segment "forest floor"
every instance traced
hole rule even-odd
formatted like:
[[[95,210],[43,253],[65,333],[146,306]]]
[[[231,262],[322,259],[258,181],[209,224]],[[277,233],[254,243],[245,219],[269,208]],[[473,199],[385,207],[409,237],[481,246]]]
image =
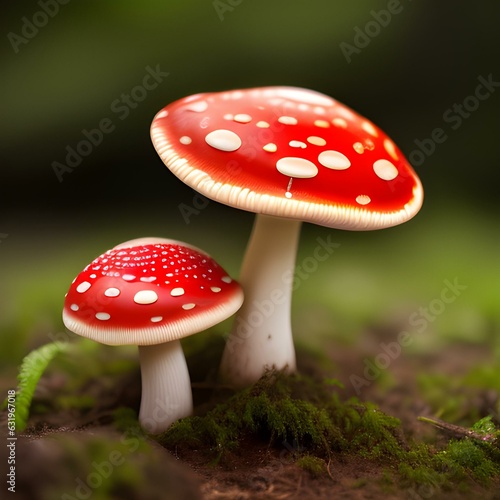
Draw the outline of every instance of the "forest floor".
[[[214,371],[207,371],[206,356],[220,356],[221,342],[212,342],[206,349],[187,357],[192,379],[196,418],[188,419],[192,435],[184,440],[182,434],[152,438],[142,434],[135,419],[140,399],[140,374],[133,354],[101,347],[94,348],[92,367],[78,371],[84,364],[83,355],[72,356],[73,350],[64,353],[49,369],[39,382],[26,431],[18,434],[16,464],[16,498],[36,500],[88,498],[97,499],[291,499],[298,498],[387,499],[472,498],[479,495],[484,499],[500,499],[500,451],[481,451],[481,445],[451,433],[446,433],[418,420],[418,416],[437,417],[468,427],[488,414],[499,428],[499,393],[475,383],[478,367],[491,365],[491,351],[482,345],[457,344],[431,354],[406,353],[396,358],[372,381],[362,377],[367,360],[378,353],[346,346],[327,349],[321,354],[298,349],[299,372],[312,384],[321,385],[320,396],[308,395],[305,399],[320,407],[325,394],[334,394],[339,408],[362,418],[367,411],[380,413],[382,430],[376,428],[378,421],[359,423],[351,436],[319,446],[306,430],[295,440],[293,424],[308,426],[297,421],[279,434],[264,409],[267,421],[242,426],[236,438],[223,443],[209,442],[213,433],[197,435],[197,426],[215,426],[206,417],[219,404],[224,419],[237,395],[214,384]],[[294,392],[302,383],[292,382],[288,402],[295,401]],[[251,394],[259,399],[271,385]],[[442,459],[453,452],[457,456],[449,463]],[[391,441],[390,446],[380,442],[384,435]],[[452,444],[467,442],[463,450]],[[357,389],[352,374],[359,375]],[[284,404],[279,394],[275,404]],[[421,460],[429,456],[429,467]],[[439,467],[433,457],[440,457]],[[243,413],[252,410],[247,404]],[[288,384],[285,376],[280,383]]]

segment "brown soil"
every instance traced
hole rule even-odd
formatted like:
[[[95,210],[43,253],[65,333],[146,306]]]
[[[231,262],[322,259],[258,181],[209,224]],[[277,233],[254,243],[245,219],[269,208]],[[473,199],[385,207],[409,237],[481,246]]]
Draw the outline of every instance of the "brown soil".
[[[322,474],[316,476],[295,464],[300,453],[308,450],[298,449],[296,443],[283,443],[272,446],[264,440],[245,438],[239,449],[216,464],[210,463],[212,456],[205,450],[167,450],[155,445],[155,471],[142,472],[143,462],[136,463],[145,482],[145,477],[155,477],[157,495],[142,496],[130,491],[110,498],[130,499],[141,498],[195,499],[199,488],[202,499],[332,499],[471,498],[479,494],[485,499],[500,498],[494,491],[487,491],[478,485],[461,494],[440,491],[439,485],[423,488],[419,491],[398,489],[386,476],[391,473],[387,464],[354,457],[333,456]],[[99,396],[99,407],[80,413],[70,410],[56,414],[32,415],[28,429],[18,442],[19,463],[18,468],[18,499],[45,499],[42,476],[47,480],[73,483],[78,471],[71,470],[65,477],[48,473],[61,457],[52,457],[45,447],[34,443],[42,443],[58,435],[70,435],[79,439],[86,439],[90,436],[105,436],[116,439],[117,431],[110,426],[112,410],[120,405],[137,409],[140,397],[140,383],[139,372],[135,371],[112,385],[93,380],[84,389],[86,394]],[[433,415],[433,410],[420,394],[415,375],[423,370],[445,374],[451,377],[460,376],[479,363],[490,359],[490,354],[484,347],[456,346],[429,356],[402,356],[394,361],[389,368],[392,382],[383,391],[376,382],[365,388],[359,396],[361,400],[374,401],[387,413],[401,419],[406,440],[413,438],[437,441],[444,438],[431,428],[417,421],[419,415]],[[363,374],[363,359],[373,354],[368,351],[360,353],[359,349],[336,346],[335,351],[331,353],[332,362],[331,373],[327,366],[326,373],[345,383],[345,397],[356,394],[349,379],[351,374]],[[48,402],[65,383],[58,374],[50,374],[41,381],[34,406]],[[499,394],[478,390],[470,394],[469,402],[479,414],[489,414]],[[211,392],[205,385],[207,374],[193,374],[195,400],[201,412]],[[300,359],[300,370],[305,373],[318,371],[310,356],[304,354]],[[38,470],[42,475],[31,473]]]

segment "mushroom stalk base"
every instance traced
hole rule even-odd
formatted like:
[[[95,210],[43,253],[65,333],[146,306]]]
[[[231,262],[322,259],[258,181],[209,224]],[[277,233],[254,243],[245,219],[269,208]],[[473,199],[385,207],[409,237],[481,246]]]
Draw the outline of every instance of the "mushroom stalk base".
[[[268,368],[287,369],[291,372],[296,371],[296,361],[292,335],[290,314],[293,277],[301,221],[286,219],[263,215],[257,215],[242,267],[239,281],[245,293],[245,300],[236,317],[233,327],[226,344],[221,363],[220,375],[223,382],[236,387],[245,387],[257,381]]]
[[[139,346],[142,383],[142,392],[139,419],[141,425],[148,433],[156,434],[164,431],[177,419],[191,415],[193,407],[190,379],[183,351],[179,339],[163,344],[144,346]]]

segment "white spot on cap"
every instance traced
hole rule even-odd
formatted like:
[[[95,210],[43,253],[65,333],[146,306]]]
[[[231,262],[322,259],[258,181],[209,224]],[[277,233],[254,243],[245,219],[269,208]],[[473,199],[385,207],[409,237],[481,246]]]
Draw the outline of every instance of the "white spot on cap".
[[[104,312],[100,312],[95,314],[96,319],[103,321],[106,321],[110,319],[110,314]]]
[[[202,100],[188,105],[186,108],[187,110],[195,112],[201,112],[205,111],[208,107],[208,103],[207,102]]]
[[[288,199],[291,199],[293,195],[292,194],[292,193],[288,191],[285,193],[285,197]]]
[[[394,179],[398,176],[398,171],[396,167],[389,161],[384,159],[376,160],[373,165],[373,169],[375,173],[379,178],[383,180],[390,181]]]
[[[385,149],[394,160],[398,160],[398,157],[394,143],[389,139],[385,139],[383,144]]]
[[[362,129],[371,135],[376,137],[377,135],[378,137],[378,133],[376,129],[372,123],[368,121],[364,121],[361,126]]]
[[[368,138],[364,142],[364,148],[368,150],[373,150],[375,146],[372,140]]]
[[[250,115],[241,113],[242,114],[238,114],[234,115],[234,121],[241,123],[249,123],[252,119],[252,117]]]
[[[336,112],[344,118],[348,120],[355,121],[359,121],[360,119],[359,115],[357,115],[351,110],[346,107],[337,107]]]
[[[155,303],[158,299],[158,295],[152,290],[141,290],[135,294],[134,299],[133,299],[135,303],[143,305],[146,305]]]
[[[97,277],[96,274],[92,274],[91,273],[90,278],[95,279]]]
[[[332,124],[338,127],[346,129],[348,125],[346,120],[342,118],[335,118],[332,120]]]
[[[225,276],[221,278],[222,281],[226,283],[231,283],[233,281],[231,277],[227,276]]]
[[[192,143],[192,139],[188,136],[182,136],[179,140],[180,143],[186,145],[188,145]]]
[[[272,143],[269,143],[264,146],[263,145],[263,150],[267,152],[275,152],[277,151],[277,147],[276,144]]]
[[[140,280],[141,282],[145,282],[148,283],[156,281],[157,278],[153,276],[148,276],[150,277],[141,277]]]
[[[295,125],[299,122],[298,121],[295,117],[286,116],[282,116],[278,118],[278,122],[279,122],[286,125]]]
[[[217,293],[218,293],[222,290],[221,289],[220,287],[212,287],[210,288],[212,292]]]
[[[322,146],[326,145],[326,140],[320,137],[316,136],[311,136],[307,138],[307,142],[308,142],[311,144],[318,146]]]
[[[204,140],[211,146],[216,149],[223,151],[229,151],[227,152],[235,151],[241,147],[242,142],[239,136],[235,133],[231,131],[223,129],[219,129],[208,133]]]
[[[360,195],[356,197],[356,202],[361,205],[366,205],[370,203],[371,202],[371,198],[369,196],[365,195]]]
[[[126,281],[132,281],[136,279],[135,275],[127,274],[125,274],[121,277]]]
[[[269,128],[270,126],[270,124],[268,122],[264,121],[260,121],[256,123],[256,126],[260,128]]]
[[[79,306],[76,304],[72,304],[70,307],[71,310],[76,312],[77,311],[79,310]]]
[[[324,115],[326,112],[324,108],[320,106],[316,106],[313,111],[315,112],[313,113],[320,115]]]
[[[175,297],[184,295],[185,291],[183,288],[180,287],[172,289],[171,294],[171,296]]]
[[[305,149],[307,146],[308,145],[301,141],[299,141],[293,140],[289,142],[289,145],[290,147],[299,148]]]
[[[318,161],[324,166],[331,169],[338,170],[344,170],[350,167],[351,163],[349,159],[343,154],[337,151],[331,150],[321,152],[318,157]]]
[[[193,309],[195,306],[195,304],[193,303],[182,304],[182,309],[187,310]]]
[[[156,118],[163,118],[167,116],[168,116],[168,112],[167,110],[163,110],[159,112],[156,116]]]
[[[273,105],[271,106],[276,106],[280,105],[283,101],[283,99],[281,98],[274,98],[269,100],[269,104]]]
[[[163,320],[163,317],[161,316],[155,316],[150,319],[151,322],[155,323],[159,322]]]
[[[120,291],[118,288],[112,287],[110,288],[108,288],[104,293],[105,296],[110,297],[115,297],[119,296],[121,292]]]
[[[284,89],[278,89],[275,91],[275,95],[288,99],[296,101],[303,103],[321,106],[331,106],[336,102],[328,96],[313,91],[291,88],[286,88]]]
[[[363,154],[365,149],[362,143],[361,142],[357,142],[353,144],[353,148],[355,152],[359,154]]]
[[[85,281],[84,281],[77,286],[76,291],[79,293],[85,293],[89,288],[90,290],[91,285],[89,282]]]
[[[315,120],[314,123],[315,126],[322,128],[327,128],[331,125],[325,120]]]
[[[308,160],[302,158],[294,157],[284,157],[277,161],[276,166],[277,170],[284,175],[291,177],[300,178],[310,178],[315,177],[318,173],[318,169],[315,164]]]

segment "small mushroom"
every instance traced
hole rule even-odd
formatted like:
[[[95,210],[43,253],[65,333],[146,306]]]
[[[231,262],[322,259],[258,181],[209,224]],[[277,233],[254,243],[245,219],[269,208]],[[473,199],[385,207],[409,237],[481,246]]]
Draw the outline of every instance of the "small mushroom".
[[[74,280],[64,301],[63,322],[70,331],[104,344],[113,345],[138,345],[142,379],[142,393],[139,419],[143,427],[150,433],[163,432],[173,421],[192,414],[192,398],[189,374],[179,339],[195,334],[220,322],[235,313],[242,304],[243,296],[240,286],[206,253],[178,241],[158,238],[142,238],[116,246],[92,261]]]
[[[151,129],[153,144],[166,166],[184,182],[205,196],[227,205],[256,213],[255,224],[242,266],[240,282],[245,292],[245,303],[237,316],[222,359],[221,372],[224,379],[236,386],[244,386],[256,381],[267,367],[297,369],[290,322],[291,287],[300,227],[303,221],[333,228],[349,230],[372,230],[398,225],[412,218],[420,209],[423,199],[421,182],[400,150],[381,129],[343,104],[321,93],[293,87],[263,87],[190,96],[168,105],[155,116]]]

